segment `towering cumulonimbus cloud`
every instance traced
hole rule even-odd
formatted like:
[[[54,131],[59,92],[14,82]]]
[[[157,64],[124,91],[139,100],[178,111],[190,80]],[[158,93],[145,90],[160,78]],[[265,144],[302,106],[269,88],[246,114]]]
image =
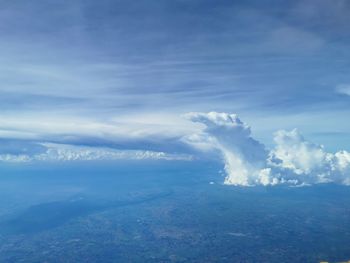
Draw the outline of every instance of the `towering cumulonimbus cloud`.
[[[334,154],[326,152],[322,146],[306,141],[302,135],[295,129],[291,131],[277,131],[274,136],[274,140],[276,144],[275,148],[268,151],[263,144],[252,138],[250,127],[243,122],[234,114],[212,112],[206,113],[199,113],[193,112],[185,115],[186,118],[194,122],[200,123],[206,125],[201,133],[189,135],[184,138],[184,141],[201,150],[210,151],[214,150],[218,151],[222,156],[225,166],[226,176],[224,184],[249,186],[250,185],[274,185],[283,183],[288,184],[300,185],[332,182],[350,185],[350,153],[344,151],[340,151]]]
[[[186,140],[191,144],[195,146],[200,146],[207,142],[209,148],[217,149],[221,152],[224,159],[227,176],[224,183],[238,185],[249,185],[254,184],[259,178],[261,172],[265,165],[265,161],[268,157],[268,153],[265,149],[263,145],[251,137],[251,133],[250,128],[237,117],[237,115],[233,114],[211,112],[209,113],[189,113],[184,116],[194,122],[198,122],[203,124],[206,126],[202,134],[187,137]]]

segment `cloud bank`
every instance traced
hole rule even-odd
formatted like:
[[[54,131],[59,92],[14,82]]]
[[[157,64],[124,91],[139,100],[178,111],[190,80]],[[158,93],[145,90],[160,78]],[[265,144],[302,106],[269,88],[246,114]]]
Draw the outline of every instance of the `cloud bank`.
[[[281,184],[304,185],[320,183],[336,183],[350,185],[350,153],[345,151],[336,152],[335,154],[326,152],[323,146],[312,143],[308,141],[295,129],[291,131],[277,131],[274,135],[275,147],[271,150],[267,150],[265,146],[253,138],[251,132],[250,127],[239,119],[236,114],[219,113],[215,112],[203,113],[192,112],[185,115],[185,117],[194,122],[203,124],[205,127],[202,132],[186,136],[182,139],[189,144],[203,151],[216,151],[220,153],[224,161],[226,174],[225,184],[249,186],[252,185],[272,185]]]
[[[163,152],[159,152],[143,150],[119,150],[115,149],[98,147],[78,146],[61,144],[47,143],[42,143],[41,145],[45,150],[39,153],[30,154],[24,153],[14,154],[4,153],[0,154],[0,162],[7,162],[18,163],[38,161],[90,161],[113,160],[178,160],[187,161],[192,160],[192,156],[185,154],[172,154]]]

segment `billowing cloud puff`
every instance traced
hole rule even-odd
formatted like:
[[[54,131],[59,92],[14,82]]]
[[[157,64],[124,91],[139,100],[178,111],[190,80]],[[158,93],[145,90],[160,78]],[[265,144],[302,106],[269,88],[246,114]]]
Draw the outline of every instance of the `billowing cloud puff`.
[[[184,116],[194,122],[202,123],[206,126],[202,134],[188,136],[185,140],[189,143],[197,147],[203,147],[205,144],[207,149],[211,148],[219,150],[221,152],[225,162],[225,170],[228,175],[225,181],[227,184],[246,185],[254,184],[258,178],[261,171],[264,167],[268,154],[263,145],[252,138],[250,128],[244,123],[234,114],[233,114],[211,112],[207,114],[203,113],[189,113]]]
[[[334,182],[344,184],[350,184],[350,153],[343,151],[338,152],[334,154],[326,152],[322,146],[306,141],[304,138],[296,129],[291,131],[279,131],[275,133],[274,140],[276,144],[275,148],[269,151],[266,150],[264,145],[252,138],[250,128],[234,114],[212,112],[208,113],[189,113],[185,115],[191,121],[201,123],[205,125],[202,133],[184,137],[185,141],[198,149],[213,150],[219,151],[224,161],[226,174],[225,183],[236,185],[273,185],[282,183],[298,185],[318,183]]]

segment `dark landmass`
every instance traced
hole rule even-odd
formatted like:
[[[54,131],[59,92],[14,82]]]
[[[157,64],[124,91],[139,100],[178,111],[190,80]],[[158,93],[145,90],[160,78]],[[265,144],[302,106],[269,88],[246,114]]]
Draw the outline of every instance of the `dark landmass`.
[[[319,185],[308,187],[238,187],[222,185],[222,178],[218,176],[217,168],[208,164],[179,170],[174,166],[148,166],[123,169],[119,167],[104,171],[80,168],[69,172],[55,168],[55,174],[50,174],[46,171],[35,171],[35,175],[30,174],[2,176],[0,187],[0,262],[202,262],[304,262],[342,262],[350,259],[350,188],[346,186],[332,185]]]

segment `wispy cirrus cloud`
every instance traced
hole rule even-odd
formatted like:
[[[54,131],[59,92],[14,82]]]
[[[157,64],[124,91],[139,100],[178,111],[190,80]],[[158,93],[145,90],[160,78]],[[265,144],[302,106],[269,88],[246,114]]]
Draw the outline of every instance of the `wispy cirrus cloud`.
[[[317,3],[311,0],[286,1],[282,4],[273,1],[273,7],[260,1],[161,1],[151,2],[144,0],[135,2],[105,0],[97,1],[88,0],[63,2],[41,1],[30,3],[20,1],[2,2],[0,10],[0,58],[0,137],[3,141],[19,140],[12,148],[36,148],[38,143],[52,143],[116,149],[139,150],[171,153],[192,151],[180,139],[191,134],[203,137],[198,126],[186,123],[177,116],[187,112],[200,111],[237,112],[256,127],[257,138],[272,141],[269,136],[274,130],[298,127],[314,139],[315,129],[325,142],[334,149],[348,142],[330,134],[339,133],[345,134],[350,129],[350,124],[342,120],[349,115],[347,96],[338,96],[349,92],[346,85],[333,92],[338,83],[349,83],[349,3],[345,0],[321,0]],[[200,145],[208,150],[211,146],[203,140]]]

